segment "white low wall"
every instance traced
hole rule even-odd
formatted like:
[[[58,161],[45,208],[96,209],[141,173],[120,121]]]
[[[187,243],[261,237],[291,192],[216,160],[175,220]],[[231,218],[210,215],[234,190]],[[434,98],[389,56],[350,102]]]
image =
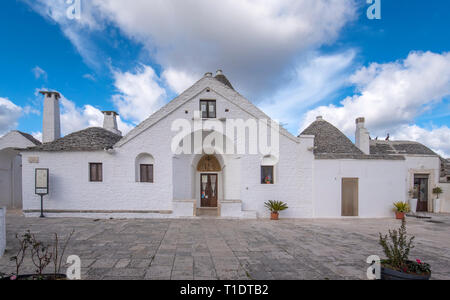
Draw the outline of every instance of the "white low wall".
[[[0,257],[3,256],[4,252],[6,248],[6,208],[0,208]]]
[[[450,213],[450,183],[440,183],[439,185],[443,190],[443,194],[439,197],[442,199],[441,202],[441,212],[444,213]]]
[[[171,216],[176,218],[191,217],[195,216],[196,208],[196,200],[175,200],[177,201],[173,201],[173,212]]]
[[[254,211],[243,211],[242,208],[242,201],[238,200],[222,200],[219,206],[220,208],[220,217],[225,219],[229,218],[248,219],[257,219],[257,213]]]

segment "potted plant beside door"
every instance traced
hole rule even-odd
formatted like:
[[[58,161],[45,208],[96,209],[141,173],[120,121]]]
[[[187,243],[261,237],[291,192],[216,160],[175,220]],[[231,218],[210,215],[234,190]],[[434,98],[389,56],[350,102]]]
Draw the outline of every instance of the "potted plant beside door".
[[[383,249],[387,259],[381,261],[381,280],[429,280],[431,277],[431,266],[418,259],[414,261],[409,260],[410,250],[414,248],[413,242],[416,237],[412,237],[408,239],[406,227],[406,220],[403,219],[401,228],[397,230],[389,230],[389,235],[382,235],[380,232],[380,237],[379,244]]]
[[[442,188],[441,187],[437,187],[432,190],[433,194],[437,196],[436,197],[434,200],[434,211],[435,213],[439,213],[440,211],[440,201],[439,197],[443,192]]]
[[[408,212],[410,212],[410,207],[408,203],[404,202],[396,202],[398,203],[394,203],[394,210],[396,215],[396,219],[401,220],[403,220]]]
[[[266,208],[267,208],[270,210],[271,214],[271,220],[279,220],[279,212],[288,209],[288,207],[286,203],[280,201],[276,201],[270,200],[269,201],[265,203]]]

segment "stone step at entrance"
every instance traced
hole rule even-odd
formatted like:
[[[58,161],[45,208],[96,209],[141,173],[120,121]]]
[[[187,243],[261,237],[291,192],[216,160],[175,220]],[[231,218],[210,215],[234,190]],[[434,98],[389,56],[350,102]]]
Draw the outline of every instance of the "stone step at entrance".
[[[199,217],[218,217],[219,215],[219,209],[217,208],[197,208],[197,212],[196,216]]]

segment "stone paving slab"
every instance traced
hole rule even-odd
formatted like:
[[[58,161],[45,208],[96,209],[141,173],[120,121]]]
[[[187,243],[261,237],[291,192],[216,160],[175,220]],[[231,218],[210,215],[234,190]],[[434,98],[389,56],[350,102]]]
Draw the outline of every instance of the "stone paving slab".
[[[10,273],[15,271],[14,263],[8,259],[19,249],[14,234],[21,234],[29,230],[45,242],[50,242],[55,231],[63,240],[74,229],[76,231],[65,255],[78,255],[82,261],[82,279],[102,280],[129,279],[164,280],[259,280],[348,279],[365,279],[367,267],[366,258],[371,255],[383,255],[378,243],[378,232],[400,227],[400,222],[392,219],[365,220],[361,219],[321,220],[283,220],[276,222],[261,220],[236,220],[202,219],[176,220],[97,220],[69,218],[65,219],[27,219],[16,214],[7,216],[7,251],[0,261],[0,272]],[[427,220],[408,218],[408,233],[416,235],[416,247],[411,254],[412,259],[418,258],[431,264],[433,269],[433,279],[450,279],[450,216],[440,216],[439,223],[432,223]],[[26,260],[23,267],[24,274],[35,270],[31,260]]]

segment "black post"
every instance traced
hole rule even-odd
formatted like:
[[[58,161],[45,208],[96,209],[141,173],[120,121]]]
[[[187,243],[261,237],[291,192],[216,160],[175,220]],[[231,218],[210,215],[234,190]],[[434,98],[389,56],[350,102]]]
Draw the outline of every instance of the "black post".
[[[40,218],[45,218],[43,211],[43,196],[41,193],[40,197],[41,195],[41,214]]]

